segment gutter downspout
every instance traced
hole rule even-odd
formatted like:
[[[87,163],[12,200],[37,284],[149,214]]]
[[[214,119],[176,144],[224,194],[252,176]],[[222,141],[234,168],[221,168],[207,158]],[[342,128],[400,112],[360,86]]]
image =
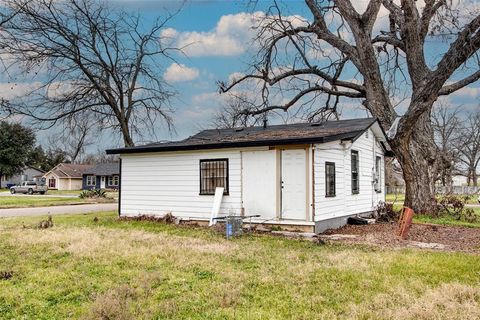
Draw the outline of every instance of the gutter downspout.
[[[311,189],[312,187],[312,197],[311,201],[312,211],[312,217],[311,215],[312,222],[315,222],[315,184],[316,186],[315,179],[315,146],[313,143],[311,149],[312,154],[311,161],[312,178],[311,181],[312,179],[311,185],[312,183]]]
[[[122,173],[122,159],[120,156],[119,165],[119,176],[118,193],[118,212],[119,218],[121,215],[121,191]]]

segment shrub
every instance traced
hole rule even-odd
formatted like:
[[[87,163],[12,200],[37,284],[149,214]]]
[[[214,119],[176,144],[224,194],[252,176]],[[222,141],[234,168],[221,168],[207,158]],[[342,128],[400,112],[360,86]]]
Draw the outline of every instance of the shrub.
[[[395,210],[394,209],[393,203],[389,203],[381,201],[376,207],[375,210],[374,215],[377,221],[382,222],[388,222],[395,221],[399,219],[400,212]]]
[[[89,190],[85,190],[83,191],[79,194],[79,198],[85,199],[86,198],[106,198],[106,191],[102,189],[93,189]]]
[[[437,206],[435,214],[438,216],[444,216],[452,217],[456,220],[461,221],[472,223],[479,222],[480,218],[472,209],[465,206],[470,198],[469,196],[463,196],[448,194],[439,199],[437,202]]]

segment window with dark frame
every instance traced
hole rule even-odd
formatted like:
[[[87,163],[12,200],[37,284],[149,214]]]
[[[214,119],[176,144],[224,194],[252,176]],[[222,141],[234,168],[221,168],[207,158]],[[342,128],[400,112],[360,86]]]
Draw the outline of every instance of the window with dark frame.
[[[376,156],[375,171],[375,190],[377,193],[381,193],[382,192],[381,183],[381,159],[383,159],[379,156]]]
[[[335,197],[336,195],[335,167],[335,163],[331,162],[326,162],[325,165],[325,176],[326,192],[325,196],[328,197]]]
[[[229,193],[228,161],[228,159],[210,159],[206,160],[200,160],[200,195],[214,195],[216,187],[224,187],[224,195],[228,195]]]
[[[118,186],[119,184],[119,178],[116,174],[115,176],[109,176],[108,179],[108,185],[111,186]]]
[[[358,151],[352,150],[351,153],[351,182],[352,194],[359,194],[359,155]]]

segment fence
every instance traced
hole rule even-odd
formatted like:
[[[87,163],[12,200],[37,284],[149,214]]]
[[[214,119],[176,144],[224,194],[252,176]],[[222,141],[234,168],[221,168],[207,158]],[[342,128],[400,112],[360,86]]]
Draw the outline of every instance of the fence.
[[[453,193],[454,194],[480,194],[480,187],[476,186],[454,186],[450,187],[438,186],[436,188],[436,193],[439,194]],[[387,186],[386,189],[388,194],[404,194],[405,192],[405,187],[403,186]]]

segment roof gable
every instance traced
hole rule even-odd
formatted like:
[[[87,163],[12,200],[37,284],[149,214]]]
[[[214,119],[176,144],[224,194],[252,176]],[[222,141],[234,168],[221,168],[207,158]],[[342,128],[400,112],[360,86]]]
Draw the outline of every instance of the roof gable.
[[[67,163],[60,163],[46,174],[51,173],[55,175],[59,178],[82,178],[82,176],[84,172],[89,170],[92,166],[92,165],[71,164]]]

